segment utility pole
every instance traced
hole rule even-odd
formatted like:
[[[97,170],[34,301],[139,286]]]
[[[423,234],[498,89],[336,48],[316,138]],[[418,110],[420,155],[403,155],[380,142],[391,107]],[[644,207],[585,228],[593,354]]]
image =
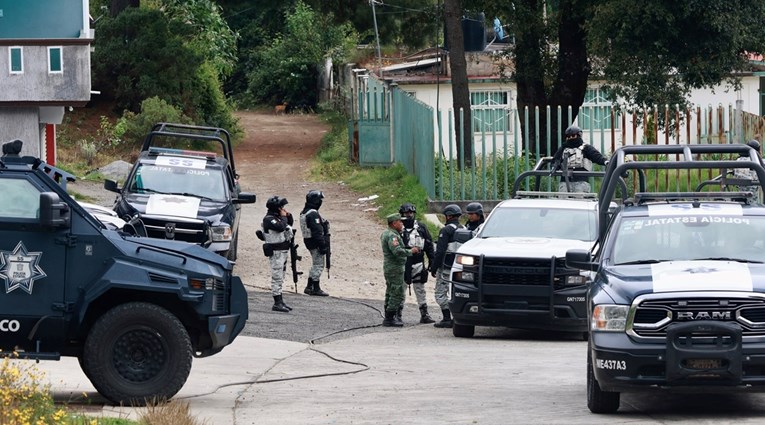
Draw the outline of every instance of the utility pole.
[[[378,63],[378,75],[382,80],[381,59],[381,55],[378,29],[376,17],[375,6],[376,0],[369,0],[372,7],[373,15],[374,26],[376,41],[376,48]]]

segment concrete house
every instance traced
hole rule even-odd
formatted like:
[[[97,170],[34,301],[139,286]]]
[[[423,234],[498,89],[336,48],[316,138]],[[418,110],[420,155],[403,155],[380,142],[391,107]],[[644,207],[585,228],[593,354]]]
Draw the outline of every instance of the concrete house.
[[[54,165],[56,161],[55,125],[60,124],[67,108],[83,106],[91,99],[90,51],[94,32],[90,29],[89,0],[36,0],[32,1],[0,0],[0,144],[17,138],[24,141],[22,155],[38,156]]]

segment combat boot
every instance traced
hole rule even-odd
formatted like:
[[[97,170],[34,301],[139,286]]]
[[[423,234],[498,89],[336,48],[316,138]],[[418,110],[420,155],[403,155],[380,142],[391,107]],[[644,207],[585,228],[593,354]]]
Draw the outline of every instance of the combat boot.
[[[427,304],[423,304],[419,306],[419,309],[421,313],[421,317],[420,322],[422,324],[434,323],[435,322],[429,315],[427,309]]]
[[[443,319],[440,321],[435,323],[433,327],[440,328],[451,328],[453,324],[453,323],[449,309],[442,309]]]
[[[385,318],[382,323],[382,326],[387,327],[399,327],[403,326],[403,322],[402,322],[396,318],[396,312],[394,311],[387,311],[386,309],[385,314]]]
[[[314,293],[314,280],[310,278],[308,278],[307,286],[306,287],[303,292],[308,295],[313,295]]]
[[[329,294],[321,289],[319,280],[314,280],[313,288],[313,292],[308,295],[321,296],[328,296]]]
[[[282,297],[282,295],[276,295],[272,297],[274,298],[274,304],[272,307],[272,311],[284,312],[288,312],[292,309],[290,309],[284,304]]]

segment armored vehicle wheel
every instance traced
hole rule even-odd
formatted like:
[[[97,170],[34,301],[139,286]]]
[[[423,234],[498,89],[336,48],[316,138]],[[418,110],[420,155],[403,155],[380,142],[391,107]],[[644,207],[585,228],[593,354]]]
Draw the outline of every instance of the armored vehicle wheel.
[[[453,336],[458,337],[466,338],[470,338],[474,336],[475,326],[469,325],[462,325],[455,322],[452,327],[453,332]]]
[[[587,375],[587,403],[589,410],[593,413],[613,413],[618,410],[620,402],[620,392],[610,392],[602,391],[594,375],[592,364],[591,352],[588,344]]]
[[[162,307],[142,302],[133,302],[117,306],[100,317],[90,331],[85,344],[82,365],[84,371],[100,394],[115,403],[142,406],[148,402],[169,399],[181,389],[189,375],[192,361],[192,348],[188,334],[181,322],[171,313]]]

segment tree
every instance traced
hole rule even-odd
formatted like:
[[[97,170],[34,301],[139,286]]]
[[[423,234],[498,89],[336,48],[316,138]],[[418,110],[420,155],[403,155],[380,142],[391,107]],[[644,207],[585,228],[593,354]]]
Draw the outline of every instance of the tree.
[[[735,85],[730,72],[746,69],[746,52],[764,52],[765,30],[761,24],[765,16],[765,3],[741,1],[725,2],[667,2],[660,0],[633,2],[626,0],[563,0],[546,2],[541,0],[472,0],[470,5],[484,9],[489,14],[504,17],[516,42],[504,53],[515,61],[512,77],[517,83],[518,109],[529,108],[531,118],[528,128],[521,122],[523,134],[529,134],[531,140],[540,140],[540,154],[549,154],[545,131],[547,124],[545,113],[541,110],[539,123],[534,121],[533,107],[572,107],[574,120],[582,104],[591,74],[606,81],[612,101],[625,101],[632,106],[660,104],[685,104],[691,89],[712,87],[727,79]],[[557,149],[560,135],[553,133],[551,151]],[[557,129],[558,118],[553,109],[551,120],[552,128]],[[568,115],[564,112],[561,129],[569,124]],[[536,134],[537,127],[544,134]]]
[[[473,167],[473,142],[471,106],[467,73],[467,64],[465,56],[464,41],[461,22],[463,14],[460,0],[444,0],[444,8],[446,33],[449,50],[449,57],[452,85],[455,137],[459,145],[461,137],[465,139],[461,151],[458,151],[458,163],[463,163],[467,167]],[[462,110],[462,118],[459,114]]]
[[[115,17],[119,14],[126,9],[131,7],[136,8],[140,6],[140,0],[110,0],[110,4],[109,11],[111,17]]]

